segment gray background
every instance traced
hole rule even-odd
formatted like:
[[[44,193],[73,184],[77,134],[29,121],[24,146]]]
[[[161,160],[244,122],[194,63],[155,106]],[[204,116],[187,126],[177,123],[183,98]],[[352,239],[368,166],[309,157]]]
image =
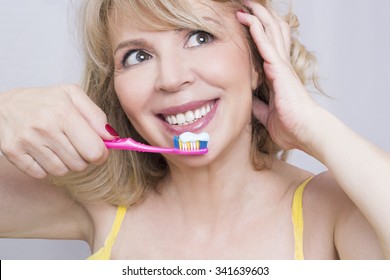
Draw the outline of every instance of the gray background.
[[[389,84],[390,80],[390,0],[291,0],[294,10],[301,22],[300,37],[302,42],[318,56],[322,88],[331,98],[315,95],[316,100],[357,132],[390,153],[390,114],[389,110],[390,100]],[[80,1],[52,0],[0,0],[0,92],[17,87],[26,87],[50,85],[61,83],[78,83],[82,64],[75,29],[74,7]],[[89,249],[85,242],[77,241],[27,240],[0,239],[0,259],[85,259],[89,254]],[[292,163],[316,173],[326,169],[315,160],[298,151],[294,151],[290,159]]]

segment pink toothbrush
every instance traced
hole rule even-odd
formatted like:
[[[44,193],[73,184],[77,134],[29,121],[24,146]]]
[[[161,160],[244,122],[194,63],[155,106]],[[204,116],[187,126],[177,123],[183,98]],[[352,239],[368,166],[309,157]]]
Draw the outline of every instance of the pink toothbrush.
[[[106,147],[111,149],[130,150],[141,152],[158,153],[172,154],[185,155],[199,155],[206,154],[208,151],[207,145],[208,141],[208,135],[202,132],[202,136],[206,136],[206,140],[201,140],[189,139],[190,141],[183,142],[181,138],[184,134],[187,136],[190,134],[194,136],[195,134],[189,133],[184,133],[180,136],[174,136],[174,148],[160,147],[152,146],[140,143],[130,138],[122,138],[111,140],[104,140]]]

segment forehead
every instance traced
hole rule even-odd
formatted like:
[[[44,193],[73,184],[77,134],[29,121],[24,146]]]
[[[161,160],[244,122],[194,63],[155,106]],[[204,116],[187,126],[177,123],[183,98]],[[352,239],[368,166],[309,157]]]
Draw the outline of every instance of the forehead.
[[[109,20],[110,25],[109,28],[115,34],[121,31],[122,27],[145,31],[163,31],[179,29],[204,29],[211,32],[218,28],[212,24],[218,23],[224,26],[224,18],[228,15],[232,15],[235,13],[228,13],[234,9],[229,9],[231,1],[194,0],[183,0],[179,1],[175,0],[134,0],[136,1],[116,0],[113,5]]]
[[[235,41],[236,44],[243,46],[240,40],[245,38],[245,32],[243,26],[237,21],[235,13],[237,10],[233,0],[189,0],[185,1],[169,0],[134,0],[130,1],[120,0],[116,0],[124,5],[114,5],[109,21],[110,47],[115,54],[122,45],[128,45],[128,40],[139,41],[144,37],[149,39],[154,37],[154,32],[174,30],[200,30],[208,32],[212,34],[223,41]],[[168,3],[175,5],[166,5]],[[158,7],[152,6],[157,5]]]

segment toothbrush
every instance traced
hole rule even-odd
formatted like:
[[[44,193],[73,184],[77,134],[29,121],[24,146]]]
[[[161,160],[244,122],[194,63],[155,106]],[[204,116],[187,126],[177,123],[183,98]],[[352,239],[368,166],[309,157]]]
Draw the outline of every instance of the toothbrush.
[[[186,132],[179,136],[174,136],[173,143],[174,141],[174,148],[152,146],[140,143],[130,138],[122,138],[111,140],[104,140],[106,147],[112,149],[127,150],[131,150],[140,152],[159,153],[171,154],[186,155],[199,155],[206,154],[208,151],[207,145],[209,138],[208,133],[202,133],[198,135],[192,133]]]

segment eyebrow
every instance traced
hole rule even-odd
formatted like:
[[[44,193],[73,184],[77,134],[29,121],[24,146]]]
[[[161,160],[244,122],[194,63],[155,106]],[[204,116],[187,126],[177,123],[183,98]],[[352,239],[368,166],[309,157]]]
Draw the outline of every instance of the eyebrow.
[[[149,47],[149,45],[146,40],[140,39],[136,39],[132,40],[127,40],[122,42],[118,44],[114,51],[114,55],[121,49],[130,47],[131,46],[138,48],[145,48]],[[213,18],[206,16],[202,18],[207,21],[210,21],[220,26],[221,26],[221,23],[217,20]],[[175,31],[179,32],[185,29],[183,28],[179,28],[175,30]]]
[[[132,46],[138,48],[144,48],[149,46],[149,45],[145,40],[141,39],[136,39],[132,40],[127,40],[120,43],[118,45],[114,51],[114,56],[120,49],[127,48],[130,46]]]

